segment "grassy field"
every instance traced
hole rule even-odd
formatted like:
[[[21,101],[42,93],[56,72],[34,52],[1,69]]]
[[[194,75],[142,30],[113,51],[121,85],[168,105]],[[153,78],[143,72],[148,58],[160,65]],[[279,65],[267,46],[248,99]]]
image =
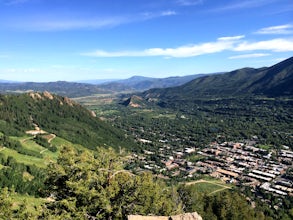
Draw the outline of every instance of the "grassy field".
[[[15,140],[21,141],[20,142],[24,148],[34,151],[43,155],[43,157],[51,160],[55,160],[58,158],[59,152],[52,152],[43,147],[39,145],[34,141],[32,136],[25,136],[21,137],[9,137]]]
[[[73,98],[73,100],[83,105],[88,107],[99,106],[107,104],[111,104],[116,97],[112,94],[98,94],[96,95],[83,97]]]
[[[132,109],[132,112],[135,114],[142,114],[147,117],[150,118],[157,119],[162,118],[166,118],[172,120],[174,120],[176,118],[176,114],[172,113],[170,113],[155,111],[151,109]]]
[[[186,158],[187,160],[195,163],[196,162],[201,161],[199,160],[203,159],[207,157],[197,154],[192,154],[190,155]]]
[[[226,184],[219,180],[214,179],[212,180],[208,180],[203,179],[195,181],[184,183],[187,185],[192,187],[196,192],[204,194],[211,195],[218,192],[225,190],[231,189],[234,186]]]
[[[41,158],[39,158],[31,156],[21,154],[14,150],[7,148],[5,148],[5,149],[1,151],[1,153],[8,157],[9,156],[10,156],[16,159],[19,163],[23,163],[29,165],[35,165],[41,168],[46,168],[47,165],[51,159],[52,158],[45,158],[47,157]]]
[[[79,150],[86,150],[86,148],[80,145],[76,144],[74,144],[64,139],[57,137],[53,139],[52,139],[51,143],[58,148],[57,152],[52,152],[45,148],[39,145],[33,140],[31,136],[25,136],[21,137],[9,137],[13,139],[20,141],[20,142],[24,148],[37,152],[43,155],[43,158],[39,158],[18,153],[18,152],[12,149],[0,147],[0,152],[6,156],[6,157],[10,156],[16,159],[19,163],[23,163],[29,165],[35,165],[41,168],[46,168],[47,165],[52,161],[56,161],[59,155],[61,148],[65,146],[73,147]],[[3,168],[1,164],[0,169]]]
[[[274,148],[274,146],[272,145],[263,145],[260,144],[256,146],[258,147],[265,150],[270,150]]]

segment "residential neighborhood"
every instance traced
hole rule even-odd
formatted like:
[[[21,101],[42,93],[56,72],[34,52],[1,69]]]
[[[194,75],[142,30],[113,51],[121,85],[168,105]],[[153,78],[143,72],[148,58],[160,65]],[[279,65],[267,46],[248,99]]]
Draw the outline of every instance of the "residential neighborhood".
[[[212,177],[220,179],[227,183],[244,186],[249,186],[253,190],[258,187],[277,196],[293,196],[293,190],[292,166],[293,152],[288,147],[284,146],[280,149],[269,148],[267,149],[257,144],[256,140],[248,140],[240,142],[226,142],[220,143],[214,142],[205,148],[201,149],[194,147],[186,147],[181,150],[175,150],[166,144],[159,148],[159,154],[155,156],[155,152],[148,150],[144,150],[142,155],[133,154],[132,160],[138,162],[140,166],[136,171],[145,170],[150,170],[158,175],[159,177],[167,179],[180,177],[187,181],[196,177],[201,174],[206,174]],[[139,140],[143,143],[151,143],[147,140]],[[160,143],[166,143],[161,140]]]

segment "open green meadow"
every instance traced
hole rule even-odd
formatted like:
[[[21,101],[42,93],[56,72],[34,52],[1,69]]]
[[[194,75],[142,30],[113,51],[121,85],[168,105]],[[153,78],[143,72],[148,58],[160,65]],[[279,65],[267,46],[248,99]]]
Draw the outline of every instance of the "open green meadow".
[[[27,149],[40,154],[42,155],[42,158],[32,156],[23,154],[20,153],[15,150],[5,147],[0,147],[0,153],[1,153],[7,157],[14,157],[17,162],[22,163],[26,165],[35,165],[40,168],[46,168],[48,164],[52,161],[56,161],[59,155],[60,151],[61,148],[65,146],[73,147],[79,150],[87,150],[86,148],[80,145],[76,144],[74,144],[64,139],[57,137],[53,139],[52,139],[51,143],[59,149],[55,152],[50,151],[36,143],[31,136],[24,136],[22,137],[9,137],[14,140],[18,140],[21,144],[23,148]],[[4,166],[0,164],[0,169]]]
[[[222,191],[231,189],[233,187],[232,185],[228,185],[219,180],[214,179],[212,180],[208,180],[202,179],[195,181],[186,183],[186,185],[190,187],[196,192],[200,194],[204,194],[211,195]]]
[[[51,158],[45,158],[47,157],[42,158],[39,158],[32,156],[21,154],[14,150],[12,149],[6,148],[1,151],[2,155],[3,154],[7,157],[13,157],[18,163],[22,163],[26,165],[35,165],[40,168],[46,168],[48,164],[51,160]]]

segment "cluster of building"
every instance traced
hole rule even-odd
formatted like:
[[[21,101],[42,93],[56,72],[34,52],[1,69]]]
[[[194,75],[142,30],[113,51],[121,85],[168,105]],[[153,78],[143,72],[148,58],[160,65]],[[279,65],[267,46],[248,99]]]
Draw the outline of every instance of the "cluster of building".
[[[292,168],[292,164],[293,152],[285,149],[271,151],[259,148],[252,145],[248,145],[244,143],[225,142],[221,144],[213,143],[207,148],[201,150],[197,153],[205,156],[205,160],[197,162],[194,167],[195,171],[205,172],[214,177],[221,178],[226,181],[253,187],[259,187],[274,194],[286,196],[287,195],[293,195],[293,180],[291,174],[285,175],[289,168]]]
[[[192,147],[178,149],[176,150],[166,144],[156,152],[149,150],[145,150],[142,156],[134,155],[135,159],[140,162],[140,170],[150,170],[158,174],[163,178],[170,178],[174,177],[191,178],[199,174],[207,174],[216,178],[220,178],[228,183],[231,183],[248,186],[255,188],[258,187],[268,192],[283,196],[289,195],[293,196],[293,175],[288,171],[292,168],[293,151],[284,145],[283,149],[275,150],[271,150],[259,148],[254,141],[247,141],[242,143],[231,142],[217,143],[212,143],[207,147],[203,149],[191,148]],[[194,156],[200,159],[196,162],[189,161]]]

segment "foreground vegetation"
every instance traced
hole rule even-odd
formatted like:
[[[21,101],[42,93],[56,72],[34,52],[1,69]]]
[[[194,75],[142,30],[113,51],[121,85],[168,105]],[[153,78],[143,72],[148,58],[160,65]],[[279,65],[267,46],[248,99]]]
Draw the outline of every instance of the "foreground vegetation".
[[[104,149],[100,148],[94,153],[87,151],[80,152],[72,148],[65,147],[62,151],[60,156],[56,162],[50,164],[46,170],[46,176],[44,184],[38,195],[48,199],[31,200],[35,205],[28,204],[28,197],[23,201],[13,202],[17,196],[13,189],[2,188],[0,195],[1,199],[0,206],[0,218],[9,219],[104,219],[125,219],[128,214],[155,215],[168,215],[191,211],[197,211],[202,215],[204,219],[266,219],[263,212],[257,212],[251,208],[244,197],[236,191],[226,191],[209,195],[207,191],[198,191],[196,185],[183,185],[179,186],[171,185],[167,185],[160,180],[154,178],[150,173],[144,172],[135,175],[123,168],[127,161],[125,157],[111,149]],[[20,201],[24,198],[20,197]]]

